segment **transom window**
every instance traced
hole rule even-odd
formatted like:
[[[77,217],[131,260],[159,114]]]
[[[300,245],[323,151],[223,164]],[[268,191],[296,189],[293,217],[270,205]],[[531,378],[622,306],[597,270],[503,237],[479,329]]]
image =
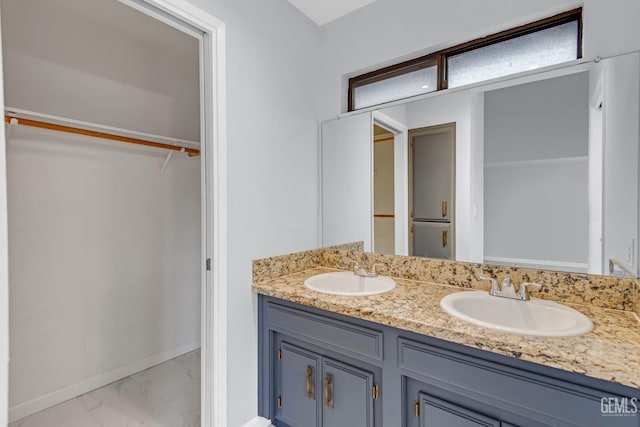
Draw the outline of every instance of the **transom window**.
[[[520,72],[574,60],[582,57],[582,9],[578,8],[558,15],[452,47],[444,50],[387,67],[349,79],[348,110],[351,111],[444,89],[457,87]]]

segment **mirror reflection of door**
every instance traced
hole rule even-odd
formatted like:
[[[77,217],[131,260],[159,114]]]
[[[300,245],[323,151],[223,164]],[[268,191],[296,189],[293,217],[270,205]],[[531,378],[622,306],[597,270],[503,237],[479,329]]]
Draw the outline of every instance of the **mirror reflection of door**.
[[[410,255],[430,258],[455,259],[455,247],[454,243],[455,221],[455,123],[441,125],[409,130],[409,209],[410,213],[409,242]]]
[[[373,141],[374,165],[374,216],[373,220],[374,226],[374,252],[384,254],[395,254],[395,230],[394,207],[394,134],[388,130],[375,124],[373,133],[374,137]]]

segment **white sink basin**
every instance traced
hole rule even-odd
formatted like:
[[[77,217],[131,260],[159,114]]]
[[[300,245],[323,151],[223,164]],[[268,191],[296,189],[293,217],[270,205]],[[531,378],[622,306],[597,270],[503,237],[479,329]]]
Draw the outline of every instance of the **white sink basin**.
[[[448,295],[441,299],[440,305],[444,311],[457,318],[484,327],[516,334],[547,337],[565,337],[582,335],[590,332],[593,328],[592,322],[580,312],[566,306],[550,301],[533,298],[529,301],[522,301],[492,296],[485,291],[464,291]]]
[[[348,296],[363,296],[381,294],[393,290],[396,286],[396,282],[391,278],[382,276],[370,277],[365,277],[357,276],[352,272],[332,272],[315,275],[305,280],[304,286],[312,290],[323,293],[328,294]]]

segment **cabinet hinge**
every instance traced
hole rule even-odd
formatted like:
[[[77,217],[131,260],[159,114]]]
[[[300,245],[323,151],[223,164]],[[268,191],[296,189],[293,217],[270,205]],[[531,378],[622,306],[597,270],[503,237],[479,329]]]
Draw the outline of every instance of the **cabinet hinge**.
[[[278,408],[282,408],[282,397],[280,396],[278,396],[277,401],[277,406]]]
[[[379,396],[379,386],[378,384],[374,384],[372,388],[372,396],[373,400],[377,400]]]
[[[206,271],[211,271],[211,258],[207,258],[206,261]]]
[[[277,355],[278,360],[282,360],[282,351],[283,350],[279,349],[278,348]]]
[[[419,417],[420,415],[420,409],[419,400],[415,400],[414,403],[414,409],[415,417]]]

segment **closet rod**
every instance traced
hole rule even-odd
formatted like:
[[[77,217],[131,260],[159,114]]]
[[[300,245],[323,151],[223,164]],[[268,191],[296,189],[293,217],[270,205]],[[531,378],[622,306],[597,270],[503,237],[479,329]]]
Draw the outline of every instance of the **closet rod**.
[[[50,123],[41,121],[21,118],[13,116],[5,115],[4,123],[9,123],[13,117],[18,120],[18,125],[22,125],[82,135],[111,140],[120,142],[129,143],[177,151],[182,151],[192,155],[200,155],[200,150],[168,144],[150,141],[102,132],[73,127],[69,126]]]

